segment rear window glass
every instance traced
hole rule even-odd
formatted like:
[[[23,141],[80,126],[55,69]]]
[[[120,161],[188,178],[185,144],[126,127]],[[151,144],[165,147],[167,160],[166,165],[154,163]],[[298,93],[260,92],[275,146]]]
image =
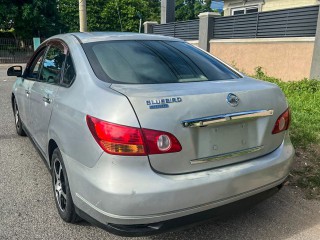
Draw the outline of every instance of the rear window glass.
[[[207,81],[224,80],[237,78],[241,77],[229,68],[211,56],[187,43],[175,41],[140,41],[113,41],[89,43],[83,45],[85,51],[92,67],[98,78],[108,82],[116,83],[139,84],[172,83],[186,82]]]

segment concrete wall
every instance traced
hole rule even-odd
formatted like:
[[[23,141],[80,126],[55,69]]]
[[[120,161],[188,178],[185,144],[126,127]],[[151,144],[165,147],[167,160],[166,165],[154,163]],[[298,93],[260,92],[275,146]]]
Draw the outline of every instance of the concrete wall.
[[[269,11],[283,9],[289,8],[293,8],[307,6],[318,4],[320,2],[317,0],[266,0],[262,7],[262,11]]]
[[[320,1],[318,0],[224,0],[224,15],[226,16],[231,15],[231,9],[239,7],[250,6],[258,6],[259,11],[268,11],[284,9],[289,8],[293,8],[307,6],[315,5],[320,3]]]
[[[268,75],[276,77],[286,81],[291,81],[300,80],[304,78],[309,78],[313,54],[315,37],[308,37],[306,38],[283,38],[261,39],[242,39],[220,40],[210,40],[210,53],[227,63],[234,66],[246,74],[253,74],[256,67],[261,66]]]

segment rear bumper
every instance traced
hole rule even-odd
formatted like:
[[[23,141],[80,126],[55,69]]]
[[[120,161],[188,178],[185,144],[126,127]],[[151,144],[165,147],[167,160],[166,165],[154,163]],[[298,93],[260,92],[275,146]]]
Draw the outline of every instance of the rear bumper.
[[[75,160],[62,153],[65,161],[73,199],[80,215],[85,216],[109,228],[119,228],[124,229],[125,225],[141,226],[159,223],[214,209],[256,195],[274,188],[282,184],[289,172],[294,153],[289,137],[285,137],[284,141],[278,149],[267,155],[245,162],[206,171],[180,175],[164,175],[153,172],[147,160],[140,157],[128,159],[124,157],[116,157],[103,154],[94,168],[88,168],[80,164]]]
[[[172,230],[182,229],[194,225],[198,224],[207,220],[217,219],[241,212],[249,209],[255,205],[272,196],[278,192],[281,188],[282,184],[278,186],[257,194],[216,208],[193,214],[182,217],[169,220],[157,223],[150,224],[130,225],[123,225],[106,223],[102,223],[93,218],[78,208],[76,206],[76,211],[78,215],[90,223],[117,235],[134,237],[150,235],[157,234],[165,232]]]

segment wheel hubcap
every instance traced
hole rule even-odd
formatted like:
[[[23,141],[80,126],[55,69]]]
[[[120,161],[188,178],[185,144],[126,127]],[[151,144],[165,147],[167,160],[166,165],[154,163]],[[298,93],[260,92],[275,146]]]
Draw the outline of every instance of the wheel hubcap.
[[[17,128],[19,129],[20,128],[19,119],[19,113],[16,103],[15,105],[15,123]]]
[[[59,159],[57,157],[54,161],[53,167],[54,173],[54,184],[55,196],[60,209],[60,210],[64,212],[66,208],[67,197],[66,190],[65,177],[63,173],[62,166],[62,165]]]

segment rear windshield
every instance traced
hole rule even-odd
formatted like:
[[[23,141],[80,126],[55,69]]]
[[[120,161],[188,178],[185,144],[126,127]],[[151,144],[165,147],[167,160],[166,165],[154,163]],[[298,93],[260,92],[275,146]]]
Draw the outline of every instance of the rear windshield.
[[[98,42],[82,44],[91,65],[98,78],[105,81],[115,83],[138,84],[175,83],[223,80],[239,78],[240,76],[229,68],[214,58],[202,51],[185,42],[173,41],[144,41],[140,40],[136,41],[114,41]]]

